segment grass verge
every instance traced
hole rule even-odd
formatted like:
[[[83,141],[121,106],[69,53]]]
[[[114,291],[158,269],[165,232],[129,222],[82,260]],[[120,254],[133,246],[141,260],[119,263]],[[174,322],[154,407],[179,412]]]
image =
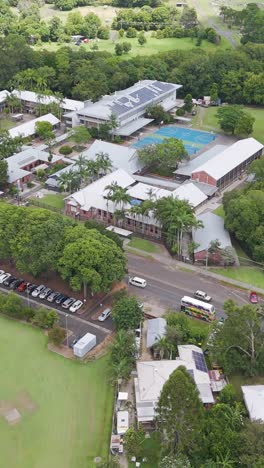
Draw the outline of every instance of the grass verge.
[[[56,194],[48,194],[39,200],[40,202],[48,205],[59,209],[63,209],[64,207],[64,201],[65,195],[63,195],[58,193]]]
[[[14,468],[48,468],[53,467],[62,468],[85,468],[94,466],[94,457],[101,456],[105,461],[108,455],[113,399],[113,392],[108,380],[108,361],[106,357],[85,365],[75,361],[68,360],[48,351],[46,347],[47,339],[41,331],[19,323],[0,317],[0,352],[4,359],[1,368],[1,401],[9,403],[20,411],[22,418],[16,425],[10,427],[3,417],[0,418],[1,459],[5,461],[5,465]],[[35,409],[31,412],[23,403],[22,395],[26,396],[33,402]]]
[[[149,253],[158,253],[159,251],[159,249],[157,245],[147,240],[133,237],[131,241],[129,241],[127,245],[132,248],[138,249]]]
[[[224,210],[223,205],[221,205],[217,207],[213,212],[217,215],[223,218],[225,218],[225,214]]]
[[[264,271],[260,269],[253,267],[241,267],[237,268],[233,267],[228,267],[226,268],[210,268],[210,271],[226,277],[250,284],[257,287],[264,289]]]

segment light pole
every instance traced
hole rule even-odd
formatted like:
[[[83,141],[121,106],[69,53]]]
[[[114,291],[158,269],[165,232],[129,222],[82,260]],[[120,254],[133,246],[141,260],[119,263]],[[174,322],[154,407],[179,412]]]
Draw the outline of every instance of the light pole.
[[[67,322],[68,314],[65,315],[66,327],[66,333],[67,347],[69,347],[68,338],[68,329]]]

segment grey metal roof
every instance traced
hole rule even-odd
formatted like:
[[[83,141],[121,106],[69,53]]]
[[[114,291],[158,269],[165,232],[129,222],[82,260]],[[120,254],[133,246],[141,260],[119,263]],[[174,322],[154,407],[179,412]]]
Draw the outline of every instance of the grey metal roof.
[[[153,122],[154,119],[149,119],[142,117],[141,117],[121,127],[117,128],[114,132],[116,135],[125,136],[129,136],[136,132],[138,130],[152,122]]]
[[[159,341],[161,338],[165,336],[166,330],[166,320],[163,318],[159,317],[159,318],[148,320],[147,339],[147,347],[149,348]]]
[[[203,222],[204,227],[197,230],[193,230],[193,239],[195,243],[200,245],[195,249],[195,253],[208,249],[211,241],[218,239],[221,244],[221,248],[232,246],[230,236],[228,232],[224,226],[224,220],[219,216],[211,212],[207,212],[197,216],[197,219]]]
[[[215,146],[204,152],[198,156],[192,158],[188,161],[184,160],[184,162],[179,164],[179,165],[178,169],[174,171],[175,174],[185,176],[191,177],[192,172],[200,166],[208,161],[218,154],[222,152],[223,150],[227,148],[227,146],[225,145],[215,145]]]

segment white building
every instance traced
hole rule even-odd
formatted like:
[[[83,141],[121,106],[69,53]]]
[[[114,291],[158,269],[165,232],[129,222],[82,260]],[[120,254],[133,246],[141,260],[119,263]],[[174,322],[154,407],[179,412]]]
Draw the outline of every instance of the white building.
[[[84,102],[65,98],[59,99],[57,97],[50,95],[43,95],[31,91],[23,90],[15,90],[11,93],[18,98],[21,102],[25,111],[30,113],[34,112],[37,106],[42,105],[47,106],[55,103],[65,112],[77,111],[84,107]]]
[[[250,385],[248,386],[242,386],[243,398],[248,411],[249,415],[251,421],[259,421],[264,423],[264,385]]]
[[[163,386],[173,372],[180,366],[184,366],[193,378],[198,390],[201,401],[205,404],[214,404],[214,399],[210,383],[210,379],[202,350],[198,347],[193,345],[178,346],[179,356],[176,360],[144,361],[137,361],[137,376],[134,380],[136,400],[137,419],[139,424],[148,424],[152,423],[155,417],[155,409],[161,393]]]
[[[53,115],[54,114],[48,113],[50,114],[47,114],[32,120],[24,123],[9,130],[9,134],[11,138],[19,137],[23,137],[24,138],[33,136],[36,132],[35,125],[38,122],[49,122],[52,126],[53,128],[57,127],[60,123],[60,120]]]
[[[110,123],[112,115],[116,117],[118,127],[113,130],[114,134],[122,136],[129,136],[152,121],[153,120],[144,117],[147,107],[157,104],[161,105],[166,112],[176,107],[176,94],[181,85],[153,80],[143,80],[124,90],[118,91],[111,95],[104,96],[98,102],[92,103],[87,103],[83,109],[65,115],[64,117],[67,125],[71,127],[80,124],[80,123],[89,127],[99,128],[101,124]]]

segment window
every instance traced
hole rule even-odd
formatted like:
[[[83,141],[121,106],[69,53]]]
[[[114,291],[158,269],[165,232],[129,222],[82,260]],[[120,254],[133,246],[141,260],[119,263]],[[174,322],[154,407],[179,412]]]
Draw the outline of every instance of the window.
[[[98,210],[98,213],[100,217],[101,215],[101,210]]]

